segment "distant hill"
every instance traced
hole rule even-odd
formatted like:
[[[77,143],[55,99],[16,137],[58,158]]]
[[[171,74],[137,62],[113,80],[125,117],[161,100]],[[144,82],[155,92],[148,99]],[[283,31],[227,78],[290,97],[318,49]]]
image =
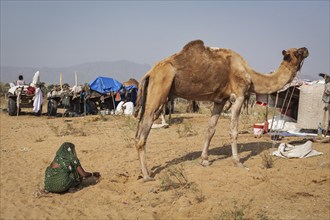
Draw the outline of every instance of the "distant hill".
[[[23,75],[26,83],[31,82],[33,77],[34,73],[39,70],[40,72],[40,78],[41,82],[45,82],[47,84],[59,84],[60,80],[60,72],[63,75],[62,80],[63,83],[68,83],[71,85],[73,85],[75,81],[75,71],[77,72],[78,84],[82,84],[91,82],[99,76],[110,77],[115,79],[121,82],[125,82],[130,78],[134,78],[139,81],[140,79],[151,67],[149,64],[140,64],[129,61],[121,60],[123,61],[103,62],[93,62],[85,63],[69,67],[57,68],[41,67],[43,68],[19,67],[5,66],[1,66],[0,78],[0,82],[4,83],[15,82],[19,75]]]
[[[20,74],[23,75],[26,82],[27,83],[31,82],[33,77],[34,73],[39,70],[40,72],[40,80],[48,84],[59,84],[60,78],[60,73],[62,73],[63,77],[62,83],[68,83],[73,86],[75,79],[74,71],[78,72],[77,73],[78,79],[78,84],[82,84],[91,82],[99,76],[111,77],[121,82],[125,82],[130,78],[134,78],[139,81],[144,74],[152,68],[149,64],[140,64],[129,61],[121,60],[123,61],[101,62],[90,62],[77,65],[69,67],[57,68],[42,67],[42,68],[21,67],[1,66],[0,77],[0,82],[4,83],[15,82]],[[320,79],[317,75],[313,76],[301,74],[297,76],[301,79],[317,80]]]

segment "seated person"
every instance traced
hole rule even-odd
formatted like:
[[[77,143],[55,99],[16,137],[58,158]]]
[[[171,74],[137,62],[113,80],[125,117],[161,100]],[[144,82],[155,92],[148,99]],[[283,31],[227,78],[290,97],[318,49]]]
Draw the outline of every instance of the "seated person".
[[[134,110],[134,106],[133,101],[132,103],[129,99],[126,101],[121,101],[118,105],[115,112],[116,115],[122,115],[120,114],[129,115],[133,115]]]
[[[123,112],[123,105],[125,102],[124,101],[120,101],[116,108],[115,113],[117,115],[123,114],[124,110]]]
[[[18,86],[25,85],[25,81],[23,80],[23,76],[21,75],[19,75],[19,79],[16,81],[16,85]]]
[[[85,186],[96,184],[99,180],[100,174],[99,172],[86,172],[81,165],[79,160],[77,157],[74,144],[66,142],[60,146],[52,163],[47,168],[45,172],[45,179],[44,184],[46,192],[61,193],[68,191],[68,190],[72,192],[77,190]]]
[[[128,101],[123,104],[124,114],[127,115],[133,115],[134,110],[134,106],[133,102],[129,101]]]

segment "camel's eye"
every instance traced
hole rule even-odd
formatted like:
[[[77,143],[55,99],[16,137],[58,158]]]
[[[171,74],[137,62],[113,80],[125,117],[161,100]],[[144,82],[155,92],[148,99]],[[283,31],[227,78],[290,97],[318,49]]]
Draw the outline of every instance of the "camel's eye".
[[[290,62],[291,60],[291,55],[289,54],[285,54],[283,58],[283,60]]]

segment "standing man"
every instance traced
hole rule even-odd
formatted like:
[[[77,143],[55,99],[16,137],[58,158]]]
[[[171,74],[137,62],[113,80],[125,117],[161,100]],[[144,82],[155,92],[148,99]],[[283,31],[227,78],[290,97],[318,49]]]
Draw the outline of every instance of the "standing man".
[[[322,101],[325,103],[324,112],[325,110],[324,114],[325,118],[324,123],[325,121],[324,135],[326,136],[329,129],[330,119],[330,75],[328,74],[323,73],[319,73],[319,76],[323,77],[325,80],[325,87],[324,92],[322,97]]]

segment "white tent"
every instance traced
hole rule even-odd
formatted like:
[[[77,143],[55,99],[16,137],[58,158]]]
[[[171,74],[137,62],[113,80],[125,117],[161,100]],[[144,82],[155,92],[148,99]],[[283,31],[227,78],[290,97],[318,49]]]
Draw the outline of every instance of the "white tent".
[[[322,96],[324,91],[324,84],[320,83],[317,83],[309,85],[304,85],[300,87],[300,93],[298,111],[298,116],[297,123],[296,127],[302,129],[317,129],[320,122],[322,125],[324,128],[324,122],[330,119],[323,118],[326,117],[324,109],[324,104],[322,100]]]

